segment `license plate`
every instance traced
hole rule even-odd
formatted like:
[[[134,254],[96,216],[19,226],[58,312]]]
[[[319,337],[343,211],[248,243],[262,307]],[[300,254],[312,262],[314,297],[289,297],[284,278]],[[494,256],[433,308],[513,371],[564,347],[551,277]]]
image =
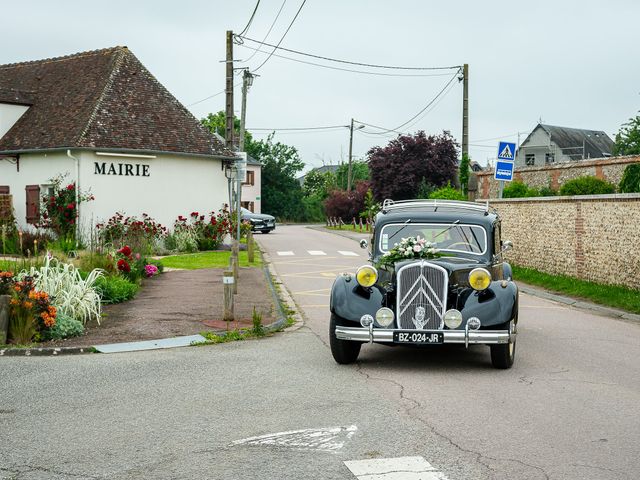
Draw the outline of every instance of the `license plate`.
[[[393,331],[393,342],[396,343],[423,344],[440,344],[444,343],[444,334],[441,332],[430,332],[408,331]]]

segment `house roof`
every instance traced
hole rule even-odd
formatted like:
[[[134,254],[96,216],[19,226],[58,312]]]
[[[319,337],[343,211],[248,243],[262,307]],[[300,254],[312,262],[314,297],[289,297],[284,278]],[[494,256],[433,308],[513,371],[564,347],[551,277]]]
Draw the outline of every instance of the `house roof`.
[[[318,167],[313,168],[304,175],[297,178],[298,182],[302,185],[304,182],[305,177],[310,173],[313,172],[317,172],[321,174],[323,174],[329,172],[335,173],[341,165],[339,164],[334,164],[336,165],[329,164],[331,165],[325,165]]]
[[[111,149],[171,152],[231,158],[234,154],[223,146],[141,63],[126,47],[119,46],[49,59],[0,65],[0,102],[30,105],[30,107],[0,140],[0,153],[67,148]]]
[[[538,124],[532,132],[523,143],[522,146],[525,147],[531,136],[538,128],[542,128],[550,136],[551,140],[561,149],[565,155],[578,159],[585,158],[599,158],[611,155],[613,144],[613,140],[603,131],[590,130],[556,126],[543,124]]]

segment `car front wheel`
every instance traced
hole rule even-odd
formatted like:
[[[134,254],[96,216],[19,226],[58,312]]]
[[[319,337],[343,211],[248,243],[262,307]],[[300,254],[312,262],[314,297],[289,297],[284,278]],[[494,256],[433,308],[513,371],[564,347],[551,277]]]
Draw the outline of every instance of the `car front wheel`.
[[[515,358],[516,344],[516,324],[514,319],[506,324],[507,328],[511,332],[509,343],[505,344],[490,345],[491,355],[491,359],[493,367],[499,369],[508,369],[512,367]]]
[[[330,345],[332,354],[335,361],[340,364],[349,364],[354,363],[357,359],[362,345],[360,342],[356,342],[338,339],[336,336],[335,331],[337,324],[337,316],[332,313],[330,323]]]

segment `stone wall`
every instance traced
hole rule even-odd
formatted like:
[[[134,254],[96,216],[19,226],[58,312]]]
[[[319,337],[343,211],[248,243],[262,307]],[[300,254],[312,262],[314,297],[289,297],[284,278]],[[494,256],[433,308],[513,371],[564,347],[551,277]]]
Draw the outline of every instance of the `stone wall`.
[[[502,219],[502,238],[513,241],[514,249],[507,254],[508,260],[518,265],[532,268],[552,274],[562,274],[600,283],[621,285],[640,290],[640,194],[613,194],[588,196],[529,198],[491,200],[490,204],[498,211]]]
[[[559,189],[562,184],[569,180],[582,176],[590,175],[606,180],[617,186],[627,165],[634,163],[640,163],[640,156],[624,156],[585,160],[535,167],[525,167],[517,168],[514,173],[514,179],[519,180],[528,185],[535,188],[550,187],[555,190]],[[493,171],[482,171],[475,174],[477,178],[477,190],[472,198],[497,198],[499,182],[495,180]]]

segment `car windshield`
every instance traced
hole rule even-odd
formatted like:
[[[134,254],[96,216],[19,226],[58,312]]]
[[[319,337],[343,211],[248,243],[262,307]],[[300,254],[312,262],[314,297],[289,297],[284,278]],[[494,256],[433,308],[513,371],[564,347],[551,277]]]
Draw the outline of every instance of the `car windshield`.
[[[487,248],[487,234],[485,229],[479,225],[455,224],[398,223],[385,225],[380,232],[378,247],[381,252],[386,252],[397,244],[402,238],[413,237],[423,238],[428,242],[436,243],[436,248],[445,251],[467,253],[475,255],[483,255]]]

